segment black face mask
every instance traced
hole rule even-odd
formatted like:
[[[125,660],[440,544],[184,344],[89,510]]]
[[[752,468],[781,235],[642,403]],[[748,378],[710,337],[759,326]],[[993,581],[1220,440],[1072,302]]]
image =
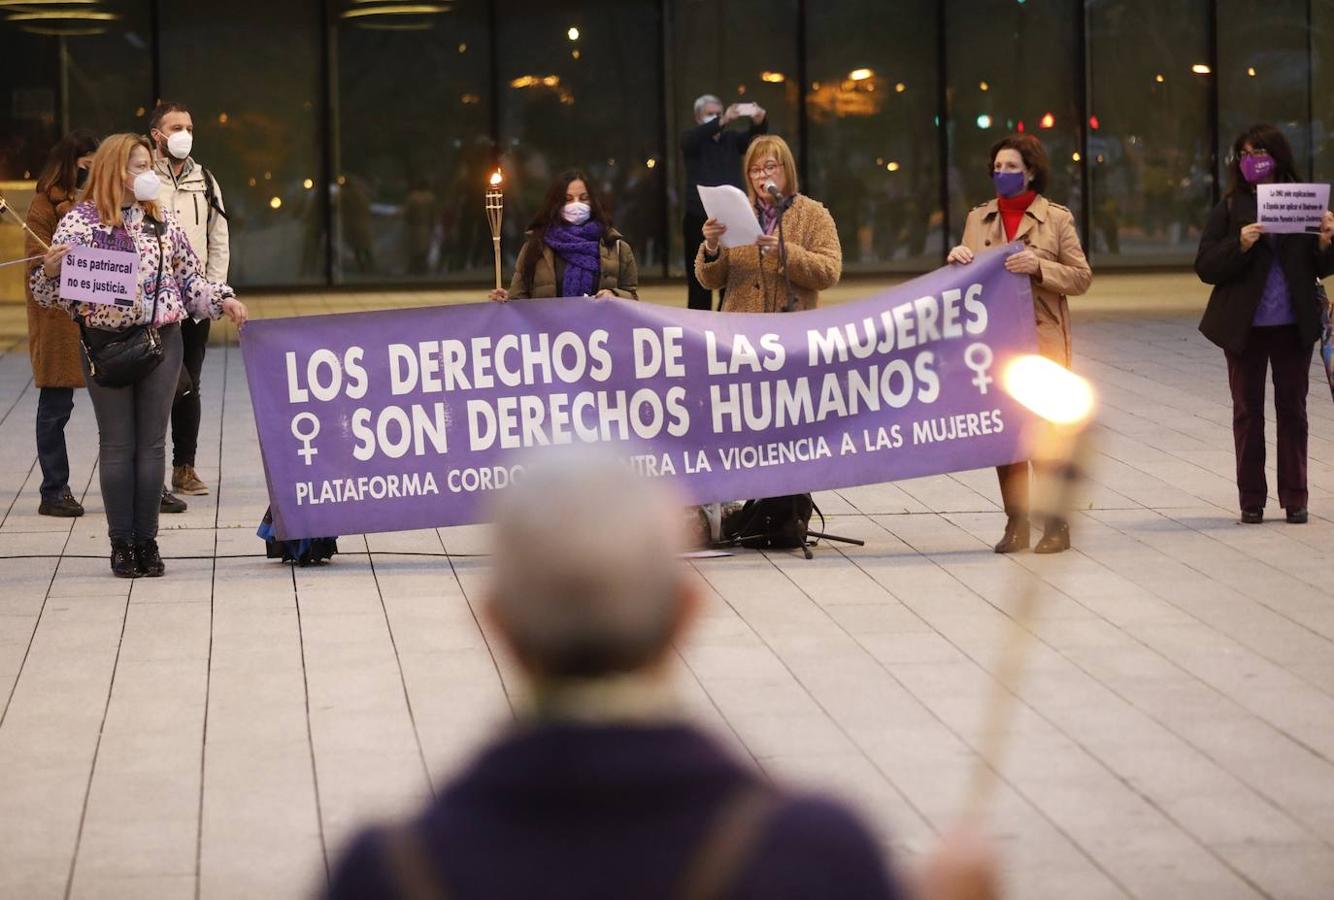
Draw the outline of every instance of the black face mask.
[[[76,181],[75,186],[76,190],[82,189],[86,183],[89,175],[89,169],[82,167],[76,167]]]

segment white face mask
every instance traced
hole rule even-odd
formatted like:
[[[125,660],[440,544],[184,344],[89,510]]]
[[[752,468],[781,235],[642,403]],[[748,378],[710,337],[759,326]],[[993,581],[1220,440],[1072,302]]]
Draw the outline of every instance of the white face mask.
[[[185,160],[190,154],[193,143],[193,136],[191,132],[184,130],[174,132],[168,137],[167,144],[168,152],[178,160]]]
[[[159,194],[161,182],[154,171],[145,171],[136,176],[133,183],[133,189],[136,200],[141,201],[154,201]]]
[[[718,114],[714,114],[707,116],[703,119],[701,124],[708,124],[718,119],[719,118]]]
[[[589,220],[591,213],[591,209],[588,203],[576,202],[566,203],[562,211],[563,218],[572,225],[581,225],[585,223]]]

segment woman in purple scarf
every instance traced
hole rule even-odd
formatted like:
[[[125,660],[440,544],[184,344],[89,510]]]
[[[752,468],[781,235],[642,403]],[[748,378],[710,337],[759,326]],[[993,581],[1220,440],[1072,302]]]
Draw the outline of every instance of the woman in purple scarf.
[[[568,297],[622,298],[637,300],[637,265],[629,245],[612,226],[610,218],[590,189],[590,179],[581,171],[569,171],[560,176],[549,189],[541,209],[531,224],[516,263],[516,269],[509,289],[491,291],[490,300]]]

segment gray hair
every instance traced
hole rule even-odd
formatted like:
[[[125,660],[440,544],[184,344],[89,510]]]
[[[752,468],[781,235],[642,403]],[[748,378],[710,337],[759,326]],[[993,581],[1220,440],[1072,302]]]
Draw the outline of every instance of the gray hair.
[[[684,599],[685,569],[678,556],[685,544],[682,510],[661,484],[635,475],[619,457],[581,447],[526,470],[520,482],[504,491],[495,510],[492,586],[492,602],[513,646],[539,679],[594,678],[636,671],[656,661],[672,639]]]
[[[710,103],[716,103],[722,106],[722,101],[716,95],[708,94],[703,94],[694,101],[694,118],[698,121],[705,106]]]

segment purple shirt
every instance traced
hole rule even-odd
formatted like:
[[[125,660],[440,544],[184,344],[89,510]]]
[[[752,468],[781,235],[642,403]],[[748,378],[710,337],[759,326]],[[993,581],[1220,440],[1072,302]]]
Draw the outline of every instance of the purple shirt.
[[[1294,324],[1296,319],[1291,296],[1277,251],[1277,241],[1271,241],[1271,248],[1275,251],[1273,260],[1252,322],[1253,326],[1277,326]]]

